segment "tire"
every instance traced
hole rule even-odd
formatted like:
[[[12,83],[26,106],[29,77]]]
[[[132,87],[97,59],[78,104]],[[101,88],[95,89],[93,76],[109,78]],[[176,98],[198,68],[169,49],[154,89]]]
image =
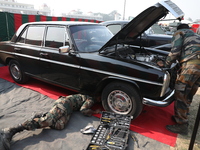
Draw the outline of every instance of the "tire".
[[[101,96],[103,106],[106,111],[110,111],[118,114],[125,115],[129,115],[133,116],[134,119],[141,113],[143,106],[141,98],[139,94],[134,87],[129,84],[122,82],[114,82],[112,83],[111,83],[105,87],[102,93],[102,98]]]
[[[11,60],[9,63],[9,71],[11,76],[14,81],[21,84],[27,82],[29,78],[23,71],[21,68],[20,64],[15,60]]]

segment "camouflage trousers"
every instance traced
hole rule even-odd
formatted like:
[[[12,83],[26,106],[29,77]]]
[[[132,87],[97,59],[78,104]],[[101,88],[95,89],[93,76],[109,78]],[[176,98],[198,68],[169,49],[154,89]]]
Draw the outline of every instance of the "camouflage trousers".
[[[175,86],[175,91],[176,89],[175,96],[175,103],[174,107],[175,113],[175,119],[178,124],[188,123],[189,108],[192,101],[193,97],[197,91],[200,84],[200,60],[195,60],[184,63],[183,63],[181,71],[177,78]]]
[[[21,125],[27,130],[35,130],[35,129],[48,127],[59,130],[63,129],[68,122],[70,118],[72,111],[70,111],[63,108],[65,107],[60,106],[57,104],[47,113],[43,115],[42,116],[37,118],[37,117],[30,120],[28,120]]]

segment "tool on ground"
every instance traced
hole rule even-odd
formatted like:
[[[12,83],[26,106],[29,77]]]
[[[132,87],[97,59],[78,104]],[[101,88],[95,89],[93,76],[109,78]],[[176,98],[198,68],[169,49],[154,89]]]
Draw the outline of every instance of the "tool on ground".
[[[127,145],[129,134],[130,123],[132,118],[131,116],[115,114],[115,113],[103,111],[102,114],[100,121],[100,124],[94,134],[86,150],[125,150],[127,147]]]
[[[151,142],[147,141],[142,147],[146,147],[147,144]]]
[[[137,146],[137,148],[140,148],[138,140],[134,133],[131,133],[130,135],[134,142],[136,142]]]
[[[92,124],[88,124],[86,127],[80,130],[82,132],[80,133],[87,134],[91,134],[95,133],[96,130]]]

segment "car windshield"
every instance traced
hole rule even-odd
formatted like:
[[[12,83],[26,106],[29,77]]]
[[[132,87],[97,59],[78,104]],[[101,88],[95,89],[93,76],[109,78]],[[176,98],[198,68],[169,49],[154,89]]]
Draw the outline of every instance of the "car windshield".
[[[75,44],[78,49],[78,51],[83,52],[93,52],[97,51],[109,40],[113,37],[113,35],[105,26],[93,25],[83,25],[79,26],[71,26],[70,29],[72,36],[75,42]]]
[[[154,34],[166,34],[160,26],[156,24],[152,25],[151,27],[144,32],[149,35]]]

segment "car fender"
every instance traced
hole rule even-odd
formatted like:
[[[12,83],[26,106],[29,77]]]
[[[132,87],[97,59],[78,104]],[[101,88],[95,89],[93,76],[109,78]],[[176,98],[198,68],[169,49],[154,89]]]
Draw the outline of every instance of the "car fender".
[[[3,65],[8,65],[10,60],[12,59],[16,59],[16,58],[13,54],[7,53],[6,54],[2,52],[2,54],[0,51],[1,54],[1,58],[0,56],[1,62]]]
[[[110,76],[105,77],[102,81],[101,79],[101,81],[98,85],[97,87],[97,91],[100,91],[98,92],[102,91],[105,86],[114,81],[121,81],[131,84],[136,89],[139,94],[141,98],[143,97],[140,91],[140,88],[136,82],[131,80],[126,79],[118,77]]]

